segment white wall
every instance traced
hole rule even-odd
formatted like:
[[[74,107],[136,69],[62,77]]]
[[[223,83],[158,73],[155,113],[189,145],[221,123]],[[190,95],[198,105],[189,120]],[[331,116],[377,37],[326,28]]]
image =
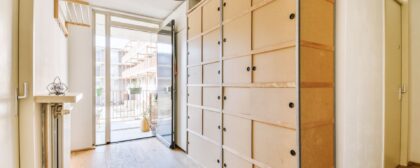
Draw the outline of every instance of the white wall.
[[[187,29],[186,31],[187,23],[187,19],[186,15],[188,2],[188,0],[181,5],[171,14],[166,18],[162,25],[163,26],[170,22],[173,18],[175,21],[175,26],[177,42],[177,59],[178,67],[177,89],[178,93],[177,100],[176,129],[176,143],[181,149],[186,150],[187,144],[187,135],[186,131],[187,127],[187,111],[186,107],[187,99],[186,95],[187,95],[186,87],[187,81],[187,49],[186,45],[187,41]]]
[[[420,102],[420,65],[419,67],[420,59],[420,22],[419,18],[420,14],[420,0],[409,0],[409,7],[410,41],[410,66],[410,86],[409,90],[410,101],[409,132],[409,161],[420,163],[420,132],[419,134],[420,126],[420,121],[419,123],[420,115],[420,104],[417,102]]]
[[[0,157],[0,167],[5,168],[15,168],[19,167],[18,134],[18,125],[17,106],[15,89],[17,85],[18,76],[16,71],[17,69],[17,39],[18,3],[16,0],[1,0],[0,5],[0,77],[0,100],[0,150],[1,148]]]
[[[344,168],[349,168],[368,167],[377,168],[382,167],[383,159],[383,88],[384,39],[384,0],[350,0],[348,1],[336,1],[336,110],[336,155],[337,167]]]
[[[71,146],[72,150],[85,149],[93,146],[93,115],[94,111],[93,102],[93,90],[94,68],[92,52],[93,51],[92,44],[92,28],[76,26],[70,26],[69,29],[68,47],[69,63],[69,87],[71,92],[82,93],[84,95],[82,100],[74,106],[74,109],[71,114],[72,121],[71,124]]]
[[[42,150],[41,146],[42,142],[41,133],[41,109],[40,105],[35,104],[33,100],[33,95],[39,94],[43,94],[47,92],[46,87],[56,76],[60,76],[63,82],[67,82],[67,40],[53,17],[54,1],[48,0],[20,0],[19,19],[19,83],[21,86],[23,82],[28,82],[29,86],[29,98],[19,101],[20,147],[20,163],[22,168],[39,168],[42,164]]]

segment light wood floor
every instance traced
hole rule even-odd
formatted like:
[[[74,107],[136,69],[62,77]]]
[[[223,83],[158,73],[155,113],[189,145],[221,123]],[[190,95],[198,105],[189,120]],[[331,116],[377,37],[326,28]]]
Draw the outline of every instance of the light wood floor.
[[[118,143],[98,147],[94,150],[76,152],[72,153],[71,167],[74,168],[196,168],[201,167],[196,164],[181,150],[172,150],[165,146],[155,138],[149,138],[140,140]]]

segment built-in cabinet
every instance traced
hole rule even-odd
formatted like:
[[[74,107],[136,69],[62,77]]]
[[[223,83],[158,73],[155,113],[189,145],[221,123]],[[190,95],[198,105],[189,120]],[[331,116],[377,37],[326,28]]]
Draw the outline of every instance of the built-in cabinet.
[[[334,17],[334,1],[326,0],[203,0],[188,11],[188,67],[187,99],[188,119],[188,144],[187,151],[191,158],[203,166],[210,168],[226,167],[233,168],[257,168],[271,167],[275,168],[294,167],[334,167],[334,41],[333,23]]]

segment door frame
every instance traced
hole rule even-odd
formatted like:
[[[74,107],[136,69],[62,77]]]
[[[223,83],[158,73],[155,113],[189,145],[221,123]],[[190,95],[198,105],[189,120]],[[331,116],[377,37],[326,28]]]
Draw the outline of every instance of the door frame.
[[[157,32],[159,29],[153,29],[146,27],[139,26],[123,23],[116,21],[111,21],[111,17],[117,17],[136,21],[153,23],[158,25],[162,21],[155,19],[146,17],[119,11],[109,9],[100,7],[96,7],[94,6],[92,10],[92,48],[92,54],[93,60],[96,60],[96,14],[101,14],[105,16],[105,76],[110,76],[110,47],[111,27],[115,27],[138,31],[149,32]],[[111,126],[110,101],[110,95],[106,94],[105,101],[106,122],[105,125],[105,144],[111,144],[111,129],[110,131]],[[96,128],[96,97],[97,96],[93,96],[92,103],[93,108],[92,115],[92,136],[93,134],[92,142],[92,146],[96,146]],[[92,84],[92,88],[96,88],[96,61],[92,61],[92,69],[93,75]],[[110,78],[105,78],[105,94],[110,92],[110,88],[109,84],[111,83]],[[92,94],[96,95],[96,89],[93,89]]]

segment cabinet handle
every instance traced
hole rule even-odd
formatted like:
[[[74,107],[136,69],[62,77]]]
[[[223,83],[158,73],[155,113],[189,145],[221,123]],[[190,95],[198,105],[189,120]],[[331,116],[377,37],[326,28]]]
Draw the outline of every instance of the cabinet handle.
[[[219,124],[218,127],[219,131],[221,128],[221,126]]]
[[[223,6],[226,6],[226,2],[225,3],[224,1]]]
[[[222,165],[225,167],[227,167],[227,164],[225,163]]]
[[[220,163],[220,161],[221,160],[217,159],[217,163]]]
[[[225,37],[223,40],[223,42],[226,42],[227,41]]]
[[[294,108],[294,103],[292,102],[289,103],[289,108]]]
[[[220,72],[222,71],[218,70],[218,74],[220,74]]]
[[[256,71],[256,66],[253,66],[252,69],[254,71]]]
[[[248,66],[246,69],[248,72],[252,69]]]
[[[220,7],[218,7],[217,10],[220,11]]]
[[[218,45],[220,45],[220,41],[218,41]]]
[[[228,98],[225,96],[222,98],[225,100]]]
[[[291,13],[289,16],[289,19],[292,20],[295,18],[295,13]]]
[[[217,98],[219,101],[221,97],[219,96]]]
[[[225,133],[227,129],[224,127],[223,130]]]
[[[295,156],[296,154],[295,150],[291,150],[290,153],[292,156]]]

